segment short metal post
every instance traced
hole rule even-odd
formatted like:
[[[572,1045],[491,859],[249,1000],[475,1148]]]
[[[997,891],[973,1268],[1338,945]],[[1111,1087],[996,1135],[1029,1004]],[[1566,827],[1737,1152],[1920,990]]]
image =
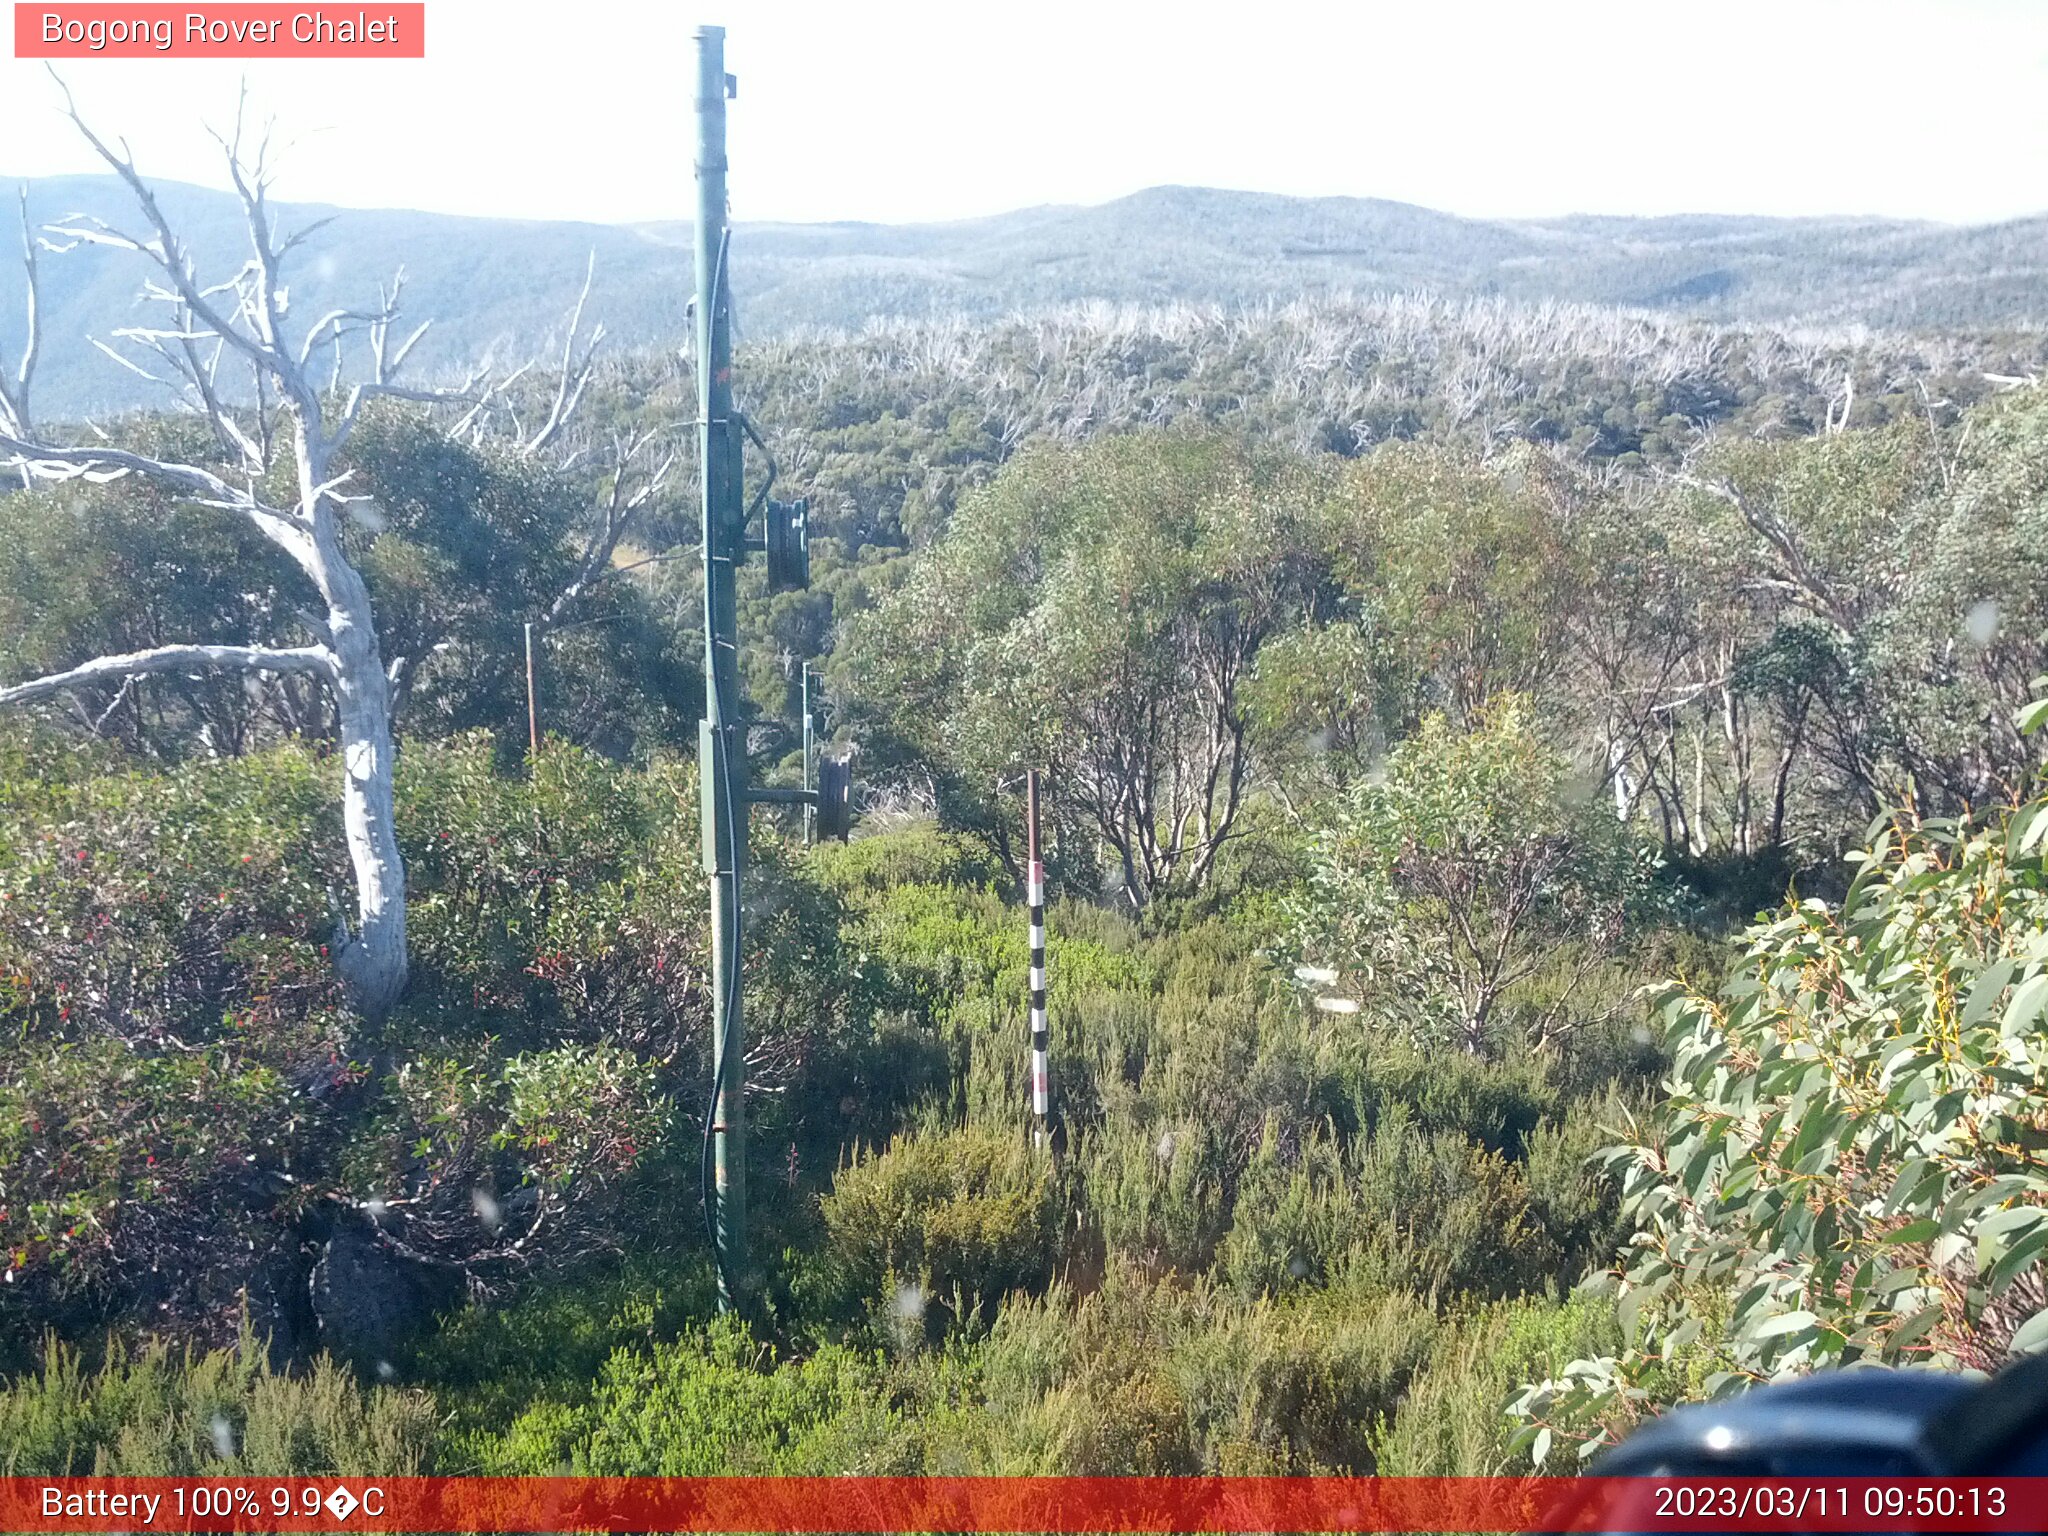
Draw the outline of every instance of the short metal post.
[[[802,811],[804,846],[814,846],[816,829],[815,722],[812,689],[813,670],[806,664],[801,673],[802,742],[802,786],[807,798]]]
[[[529,720],[529,750],[531,756],[537,757],[539,748],[538,737],[535,661],[533,623],[525,622],[525,665],[527,701]]]

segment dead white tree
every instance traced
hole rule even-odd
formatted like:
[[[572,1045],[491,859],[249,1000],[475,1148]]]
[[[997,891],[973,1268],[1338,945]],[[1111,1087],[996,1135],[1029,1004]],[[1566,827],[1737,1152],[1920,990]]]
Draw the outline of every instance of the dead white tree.
[[[639,522],[644,521],[681,461],[682,420],[667,420],[633,431],[600,433],[582,428],[576,415],[598,370],[598,355],[608,333],[601,321],[584,333],[583,321],[595,275],[595,250],[588,259],[584,281],[566,322],[557,381],[538,426],[528,427],[518,394],[511,388],[526,371],[523,367],[503,379],[481,409],[469,412],[457,426],[480,445],[493,444],[515,455],[544,465],[553,475],[593,476],[596,486],[591,515],[572,574],[532,623],[536,637],[559,624],[594,587],[620,570],[612,561],[620,544]]]
[[[135,234],[80,215],[44,227],[40,238],[24,229],[31,323],[21,364],[0,392],[0,464],[37,481],[106,481],[137,474],[197,503],[237,513],[296,564],[315,588],[326,612],[299,615],[315,640],[299,647],[178,645],[98,658],[64,672],[0,688],[0,704],[25,704],[94,683],[117,683],[143,675],[228,670],[247,675],[301,674],[322,682],[334,699],[339,740],[345,834],[355,882],[354,922],[337,910],[333,958],[351,1000],[372,1021],[396,1003],[408,975],[405,872],[393,825],[392,680],[404,662],[383,658],[367,585],[345,550],[342,521],[355,500],[338,459],[369,402],[381,396],[428,403],[467,402],[473,414],[489,397],[475,378],[454,390],[411,388],[396,380],[428,326],[397,332],[402,273],[371,310],[331,309],[314,319],[296,343],[288,338],[284,262],[313,230],[280,233],[269,205],[268,132],[247,155],[240,108],[232,137],[219,137],[248,229],[251,255],[225,280],[207,284],[135,166],[127,144],[113,149],[86,125],[66,90],[66,111],[77,130],[134,195],[143,224]],[[208,421],[221,450],[219,468],[168,461],[105,443],[65,443],[43,436],[29,405],[37,352],[37,248],[58,253],[78,243],[138,253],[154,267],[143,296],[158,307],[154,323],[117,329],[114,346],[93,342],[123,365],[176,391]],[[342,349],[355,336],[367,341],[367,377],[343,388]],[[253,403],[232,402],[221,384],[223,363],[248,370]],[[274,470],[289,467],[291,491],[276,497]]]
[[[614,555],[625,536],[653,504],[679,462],[680,455],[671,428],[651,428],[636,433],[612,433],[605,450],[592,522],[574,572],[536,623],[536,633],[559,624],[580,599],[606,577],[623,570],[614,564]],[[636,568],[661,558],[657,555],[633,563]]]

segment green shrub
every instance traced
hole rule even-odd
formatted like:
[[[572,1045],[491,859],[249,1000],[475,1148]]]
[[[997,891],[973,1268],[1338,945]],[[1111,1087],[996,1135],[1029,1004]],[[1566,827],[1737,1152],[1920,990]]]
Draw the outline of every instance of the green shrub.
[[[2048,1250],[2048,1115],[2048,800],[2032,800],[2010,815],[1973,823],[1892,821],[1877,832],[1841,907],[1798,901],[1748,931],[1744,955],[1718,997],[1675,986],[1665,1003],[1675,1061],[1668,1104],[1608,1156],[1637,1232],[1611,1276],[1631,1326],[1626,1350],[1576,1363],[1521,1395],[1525,1441],[1538,1456],[1566,1435],[1588,1448],[1668,1392],[1725,1391],[1826,1365],[1861,1361],[1994,1368],[2010,1355],[2048,1348],[2042,1253]]]
[[[443,1461],[460,1467],[481,1460],[487,1447],[532,1403],[547,1400],[567,1402],[586,1394],[610,1357],[619,1349],[648,1347],[676,1337],[713,1309],[713,1283],[708,1255],[683,1262],[655,1253],[635,1253],[618,1265],[595,1261],[539,1278],[509,1298],[473,1304],[447,1316],[411,1364],[417,1379],[429,1385],[450,1418],[452,1443],[444,1448]]]
[[[0,1476],[420,1475],[433,1470],[438,1421],[432,1400],[418,1391],[361,1386],[324,1356],[302,1377],[276,1373],[246,1335],[236,1349],[194,1353],[155,1343],[131,1352],[115,1344],[99,1367],[87,1369],[76,1352],[55,1339],[47,1342],[42,1369],[0,1386]]]
[[[1007,1306],[979,1354],[978,1401],[986,1419],[979,1448],[985,1470],[1068,1475],[1107,1475],[1372,1470],[1367,1434],[1376,1415],[1390,1411],[1409,1377],[1428,1354],[1436,1323],[1427,1306],[1411,1296],[1346,1292],[1310,1295],[1288,1303],[1245,1302],[1206,1283],[1150,1282],[1124,1265],[1112,1265],[1100,1289],[1081,1297],[1063,1288]]]
[[[1453,1132],[1511,1159],[1523,1157],[1540,1122],[1556,1113],[1561,1098],[1546,1063],[1523,1054],[1496,1061],[1463,1054],[1419,1049],[1405,1040],[1377,1038],[1364,1042],[1344,1061],[1339,1078],[1342,1094],[1340,1121],[1347,1130],[1370,1132],[1390,1115],[1424,1130]]]
[[[645,1351],[620,1350],[608,1360],[587,1402],[575,1407],[543,1401],[521,1414],[487,1458],[485,1471],[500,1474],[605,1476],[836,1475],[897,1472],[905,1454],[897,1415],[883,1402],[884,1376],[880,1359],[827,1345],[805,1359],[776,1362],[732,1319],[722,1319]]]
[[[1649,860],[1638,854],[1608,808],[1573,795],[1567,763],[1538,733],[1527,698],[1502,694],[1479,709],[1468,730],[1436,714],[1389,754],[1383,779],[1359,783],[1324,807],[1310,882],[1300,902],[1297,944],[1308,963],[1341,971],[1339,981],[1378,1015],[1426,1043],[1452,1042],[1473,1055],[1499,1048],[1503,1034],[1541,1049],[1582,1022],[1573,1005],[1579,991],[1608,961],[1651,894]]]
[[[898,1305],[898,1287],[905,1288],[901,1304],[909,1316],[922,1318],[927,1307],[958,1320],[987,1316],[1010,1291],[1044,1284],[1051,1274],[1055,1233],[1049,1162],[1019,1137],[969,1128],[947,1133],[899,1137],[883,1152],[864,1157],[843,1169],[821,1204],[831,1254],[859,1294]]]
[[[1430,1358],[1438,1326],[1430,1309],[1413,1295],[1344,1289],[1224,1312],[1177,1344],[1172,1367],[1197,1432],[1208,1449],[1203,1464],[1225,1475],[1258,1471],[1368,1473],[1378,1470],[1369,1428],[1396,1403],[1414,1372]]]
[[[858,917],[849,936],[858,946],[862,976],[888,1006],[914,1010],[933,1022],[943,1022],[965,1003],[993,1004],[999,1011],[1021,1007],[1028,985],[1029,947],[1025,909],[1021,900],[1006,900],[990,888],[918,883],[856,890],[848,899]],[[1119,918],[1104,918],[1081,907],[1058,903],[1048,916],[1048,971],[1055,997],[1106,987],[1137,991],[1150,985],[1149,967],[1128,945],[1131,925]],[[827,862],[823,876],[828,883],[845,877]]]
[[[1520,1424],[1504,1408],[1511,1391],[1524,1381],[1559,1374],[1572,1359],[1610,1352],[1620,1341],[1620,1328],[1611,1298],[1576,1293],[1561,1301],[1530,1298],[1497,1303],[1455,1320],[1439,1337],[1426,1365],[1413,1377],[1390,1419],[1382,1419],[1371,1437],[1377,1471],[1389,1476],[1497,1476],[1518,1469],[1511,1443]]]
[[[1217,1260],[1217,1275],[1248,1294],[1273,1294],[1343,1276],[1351,1283],[1444,1296],[1472,1293],[1498,1297],[1539,1289],[1559,1271],[1561,1257],[1551,1236],[1538,1225],[1519,1166],[1451,1132],[1427,1133],[1391,1114],[1373,1135],[1347,1147],[1318,1134],[1289,1157],[1272,1136],[1247,1172],[1237,1197],[1234,1222]]]
[[[348,885],[331,777],[315,749],[293,746],[207,764],[82,774],[30,735],[0,746],[0,1255],[9,1288],[0,1346],[21,1357],[47,1325],[81,1336],[129,1317],[167,1334],[221,1343],[233,1335],[247,1292],[293,1293],[300,1243],[319,1239],[319,1201],[386,1201],[410,1246],[462,1265],[502,1249],[544,1215],[534,1239],[497,1271],[613,1243],[632,1195],[673,1126],[672,1088],[696,1080],[705,1036],[703,877],[675,809],[690,796],[688,774],[662,765],[632,771],[556,744],[520,779],[499,774],[487,739],[408,744],[398,774],[400,834],[409,865],[415,979],[409,996],[377,1036],[344,1009],[323,945],[331,932],[330,893]],[[762,1005],[754,1016],[768,1080],[793,1078],[809,1042],[837,1028],[839,1016],[813,1005],[832,968],[808,963],[819,932],[836,939],[836,921],[786,898],[760,922]]]
[[[81,773],[29,742],[0,746],[0,1263],[10,1287],[0,1347],[24,1353],[42,1327],[77,1319],[103,1295],[145,1305],[159,1323],[176,1328],[203,1320],[213,1338],[232,1336],[235,1290],[197,1297],[182,1280],[247,1265],[276,1242],[264,1195],[289,1210],[304,1198],[302,1185],[261,1186],[274,1170],[299,1170],[330,1158],[344,1135],[335,1099],[360,1078],[351,1026],[325,955],[326,891],[342,869],[339,820],[314,755],[298,749],[152,772]]]
[[[1166,1269],[1194,1275],[1206,1270],[1229,1225],[1229,1208],[1236,1161],[1203,1120],[1152,1121],[1116,1118],[1085,1137],[1076,1150],[1090,1223],[1109,1255],[1126,1259],[1154,1273]]]
[[[973,842],[928,823],[900,831],[863,837],[842,845],[825,843],[813,852],[813,869],[823,885],[863,907],[905,886],[948,887],[961,891],[990,890],[1003,883],[1001,870],[984,849]]]
[[[698,992],[708,961],[702,916],[707,898],[695,836],[693,771],[666,763],[635,772],[555,742],[522,775],[501,772],[489,737],[474,735],[407,752],[398,780],[398,816],[411,885],[409,931],[417,975],[401,1029],[452,1037],[499,1036],[513,1051],[527,1045],[606,1040],[643,1049],[670,1045],[669,1021],[703,1012]]]
[[[1621,1228],[1619,1190],[1598,1164],[1598,1155],[1611,1136],[1611,1127],[1626,1120],[1628,1109],[1617,1096],[1573,1105],[1562,1123],[1544,1122],[1533,1134],[1520,1172],[1530,1191],[1532,1221],[1560,1255],[1557,1273],[1561,1282],[1583,1274],[1613,1253]]]

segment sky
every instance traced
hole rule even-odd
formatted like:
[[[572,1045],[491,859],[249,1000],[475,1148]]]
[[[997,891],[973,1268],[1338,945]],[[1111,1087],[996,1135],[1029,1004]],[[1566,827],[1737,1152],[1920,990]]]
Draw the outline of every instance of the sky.
[[[282,199],[499,216],[626,222],[689,216],[692,32],[700,21],[726,26],[728,68],[740,78],[729,131],[734,215],[744,220],[940,221],[1047,203],[1100,203],[1154,184],[1183,183],[1294,194],[1385,197],[1484,218],[1607,213],[1877,214],[1974,223],[2048,210],[2048,0],[1261,0],[1250,6],[1150,0],[839,0],[428,0],[427,58],[416,61],[80,60],[61,66],[95,128],[129,138],[145,175],[223,186],[218,151],[204,127],[229,122],[242,78],[286,145],[275,194]],[[99,168],[56,111],[57,93],[40,62],[0,57],[0,176],[14,178]],[[350,16],[375,0],[328,6]]]

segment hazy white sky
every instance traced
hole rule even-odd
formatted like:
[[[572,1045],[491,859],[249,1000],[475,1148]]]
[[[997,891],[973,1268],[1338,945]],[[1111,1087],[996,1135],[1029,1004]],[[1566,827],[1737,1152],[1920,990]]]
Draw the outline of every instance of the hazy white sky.
[[[686,216],[690,206],[690,34],[700,20],[728,27],[728,67],[741,78],[730,129],[735,213],[740,219],[940,220],[1047,202],[1095,203],[1160,182],[1393,198],[1474,215],[1640,212],[1869,213],[1980,221],[2048,209],[2048,0],[1257,0],[1256,4],[839,0],[429,0],[425,61],[80,60],[63,66],[95,126],[129,136],[146,174],[218,185],[217,152],[202,127],[228,118],[241,74],[293,144],[277,188],[282,198],[467,213],[618,221]],[[97,169],[54,111],[55,91],[38,62],[0,58],[0,176]]]

